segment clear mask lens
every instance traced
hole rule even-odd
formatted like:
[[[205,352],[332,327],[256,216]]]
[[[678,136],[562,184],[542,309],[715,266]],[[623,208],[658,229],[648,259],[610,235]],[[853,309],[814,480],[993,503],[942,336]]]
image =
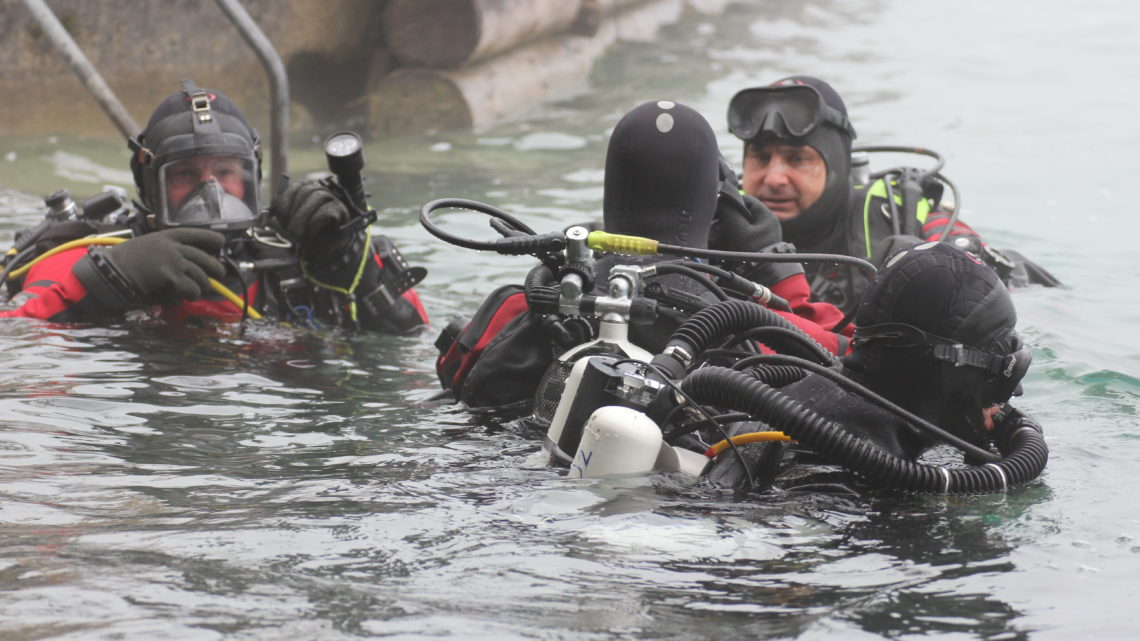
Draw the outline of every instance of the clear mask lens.
[[[256,221],[258,208],[255,165],[251,159],[234,156],[195,156],[168,163],[161,168],[159,174],[162,196],[160,211],[156,212],[163,227],[191,226],[218,229],[233,229],[249,227]]]

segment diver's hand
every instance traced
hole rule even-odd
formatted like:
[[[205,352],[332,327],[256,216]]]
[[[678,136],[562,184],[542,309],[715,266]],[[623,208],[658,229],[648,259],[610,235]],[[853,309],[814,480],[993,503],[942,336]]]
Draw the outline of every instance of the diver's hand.
[[[744,195],[741,200],[730,198],[722,194],[719,200],[716,218],[710,231],[709,248],[752,253],[792,253],[796,248],[789,243],[782,242],[782,233],[778,219],[762,202],[753,197]],[[770,287],[790,277],[804,272],[802,264],[796,262],[782,263],[760,261],[755,263],[745,263],[731,269],[752,281]]]
[[[782,233],[779,221],[773,213],[759,200],[751,196],[743,195],[737,198],[722,194],[718,200],[718,207],[713,224],[710,230],[709,247],[713,249],[744,252],[759,252],[766,248],[782,241]]]
[[[225,240],[223,235],[215,231],[197,228],[173,228],[149,233],[107,248],[95,247],[75,265],[74,272],[92,297],[104,308],[119,311],[149,304],[176,304],[182,301],[199,299],[210,287],[209,278],[221,279],[225,274],[225,267],[218,258]]]
[[[307,260],[318,264],[334,259],[351,244],[357,232],[345,232],[340,229],[349,219],[350,213],[347,207],[333,192],[317,181],[301,181],[291,183],[271,204],[270,213],[284,235],[298,245]]]

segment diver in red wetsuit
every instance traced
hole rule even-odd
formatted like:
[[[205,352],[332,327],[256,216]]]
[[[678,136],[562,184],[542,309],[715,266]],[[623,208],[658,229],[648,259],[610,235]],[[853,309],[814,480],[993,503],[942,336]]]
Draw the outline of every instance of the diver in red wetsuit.
[[[367,223],[330,181],[302,181],[289,184],[262,219],[259,198],[261,176],[259,139],[238,108],[223,93],[201,89],[187,79],[179,92],[160,103],[143,132],[130,141],[132,167],[139,198],[133,218],[116,236],[85,240],[78,246],[35,260],[44,249],[106,229],[89,221],[70,219],[16,244],[31,251],[9,256],[7,287],[13,295],[1,317],[27,317],[66,322],[87,322],[121,318],[133,309],[156,314],[168,320],[193,318],[235,321],[248,314],[308,325],[329,325],[396,333],[412,331],[427,325],[427,315],[413,287],[424,275],[424,269],[409,267],[389,238],[371,235]]]

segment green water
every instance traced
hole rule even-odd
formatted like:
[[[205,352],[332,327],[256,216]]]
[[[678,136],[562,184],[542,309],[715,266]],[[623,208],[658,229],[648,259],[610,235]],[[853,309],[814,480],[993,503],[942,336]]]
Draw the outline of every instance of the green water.
[[[1131,187],[1137,172],[1140,13],[1121,0],[928,3],[858,0],[849,2],[738,2],[723,17],[688,15],[654,43],[621,43],[597,66],[588,93],[485,130],[368,142],[368,185],[384,231],[431,273],[419,289],[438,328],[452,314],[467,313],[497,284],[520,280],[530,261],[445,247],[415,224],[419,205],[438,197],[471,197],[509,210],[542,232],[599,217],[605,140],[620,115],[644,100],[672,99],[707,115],[729,160],[739,160],[739,144],[725,131],[725,105],[736,89],[800,72],[826,77],[845,95],[862,143],[925,145],[943,153],[963,195],[966,219],[996,245],[1016,247],[1046,266],[1070,287],[1015,292],[1020,328],[1036,355],[1019,405],[1044,423],[1052,455],[1041,480],[1005,495],[939,498],[732,497],[665,478],[571,483],[529,461],[539,444],[456,406],[435,402],[433,331],[411,338],[311,334],[283,328],[172,331],[164,327],[69,327],[17,320],[0,325],[0,637],[7,639],[842,639],[887,638],[1019,639],[1132,638],[1140,617],[1133,606],[1140,559],[1140,526],[1132,484],[1140,481],[1140,351],[1134,329],[1140,321],[1140,275]],[[0,139],[0,189],[0,210],[0,241],[39,218],[38,197],[63,186],[79,197],[130,180],[121,140],[28,138]],[[292,140],[291,174],[321,171],[318,146],[307,133]],[[480,217],[449,216],[452,230],[491,237]]]

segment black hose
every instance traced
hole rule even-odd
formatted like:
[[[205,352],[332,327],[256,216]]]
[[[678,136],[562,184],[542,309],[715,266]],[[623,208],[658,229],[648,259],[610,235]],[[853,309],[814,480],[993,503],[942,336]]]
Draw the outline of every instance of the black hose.
[[[524,283],[524,295],[529,311],[539,314],[557,314],[559,310],[560,292],[553,270],[545,263],[539,263],[527,273]]]
[[[736,273],[711,264],[694,261],[682,261],[680,264],[702,272],[716,276],[721,287],[753,300],[757,295],[757,286],[761,287],[768,293],[768,300],[765,305],[781,311],[791,312],[791,307],[787,300],[775,294],[768,288],[752,281]]]
[[[807,354],[806,358],[813,359],[817,362],[827,365],[835,363],[835,356],[824,348],[817,342],[801,331],[794,331],[781,327],[756,327],[737,334],[729,340],[733,343],[750,339],[771,345],[774,350],[780,353],[799,351],[798,352]]]
[[[781,364],[804,369],[829,379],[833,382],[875,404],[898,417],[918,433],[923,432],[928,436],[952,445],[982,461],[995,462],[1000,459],[990,452],[975,445],[910,412],[875,392],[832,369],[792,356],[777,354],[763,354],[748,357],[734,364],[733,368],[738,370],[753,364]]]
[[[745,412],[761,421],[778,428],[801,444],[810,448],[826,460],[854,471],[878,486],[899,490],[926,493],[979,493],[1003,490],[1037,477],[1047,463],[1048,451],[1042,434],[1032,427],[1021,427],[1011,434],[1007,456],[998,462],[965,468],[952,469],[920,463],[901,458],[854,434],[773,388],[742,373],[719,367],[706,367],[689,374],[681,383],[682,389],[700,402]]]
[[[711,345],[714,340],[757,327],[780,327],[802,335],[805,341],[809,341],[817,346],[820,354],[826,354],[828,364],[835,362],[835,358],[813,339],[799,328],[773,311],[756,304],[735,300],[730,300],[715,304],[700,311],[684,323],[673,333],[664,351],[668,353],[672,345],[686,351],[690,358],[695,357]]]
[[[659,275],[677,274],[687,276],[693,281],[706,289],[720,300],[730,300],[728,294],[718,285],[692,267],[676,263],[671,263],[668,262],[655,264],[651,266]]]
[[[565,236],[561,233],[538,234],[523,222],[504,211],[490,205],[467,199],[445,198],[426,203],[421,209],[419,220],[421,224],[428,233],[450,244],[469,249],[495,252],[507,255],[534,255],[544,260],[550,252],[561,252],[566,246]],[[504,221],[513,229],[524,234],[497,239],[493,241],[476,241],[460,237],[445,231],[431,221],[431,215],[434,211],[447,208],[467,210],[486,214]]]
[[[937,152],[928,148],[911,146],[881,145],[873,146],[858,146],[851,149],[852,153],[861,152],[874,153],[878,152],[899,153],[908,153],[928,156],[936,160],[934,167],[923,170],[921,176],[923,180],[936,175],[945,165],[945,158]],[[871,177],[872,181],[898,171],[898,166],[886,170],[874,173]]]
[[[953,229],[958,219],[962,209],[961,202],[961,198],[957,185],[941,174],[935,174],[936,177],[950,187],[954,198],[954,207],[947,223],[942,229],[939,242],[947,242],[950,238],[950,233]]]
[[[774,366],[757,367],[745,373],[763,383],[776,388],[780,388],[803,379],[808,374],[805,370],[798,367],[782,365],[772,365]]]
[[[731,261],[783,263],[811,263],[842,264],[852,266],[863,272],[870,280],[874,280],[877,270],[873,264],[861,258],[837,254],[795,253],[743,252],[695,248],[659,243],[657,247],[657,254],[682,256]]]

